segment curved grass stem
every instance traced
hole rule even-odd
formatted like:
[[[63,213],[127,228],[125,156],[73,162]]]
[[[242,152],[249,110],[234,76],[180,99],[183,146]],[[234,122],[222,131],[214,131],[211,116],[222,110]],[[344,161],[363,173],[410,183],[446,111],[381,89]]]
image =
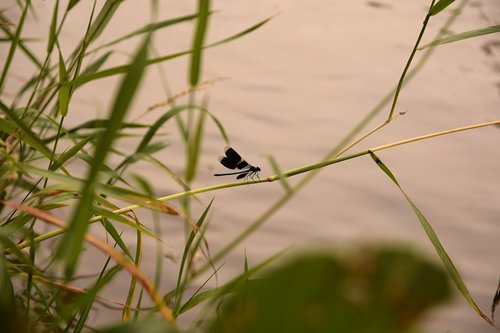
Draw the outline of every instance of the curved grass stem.
[[[280,177],[290,177],[309,172],[365,155],[369,154],[370,151],[374,152],[388,149],[407,144],[419,141],[460,132],[489,126],[500,125],[500,120],[487,122],[460,127],[428,134],[386,144],[341,157],[336,157],[286,171],[279,175],[273,175],[266,178],[254,180],[247,182],[236,181],[234,182],[214,185],[186,191],[158,198],[157,201],[169,201],[199,194],[201,193],[210,192],[222,189],[253,184],[277,181]],[[37,243],[55,237],[64,233],[67,228],[61,228],[41,235],[31,240],[18,244],[18,248],[21,249],[28,247],[32,242]],[[144,207],[144,205],[132,205],[113,211],[116,214],[124,214]],[[101,216],[94,216],[88,222],[92,223],[100,221],[105,217]],[[367,136],[365,135],[354,143],[343,149],[336,154],[336,156],[350,148],[358,141]],[[367,135],[379,129],[387,123],[384,123],[368,133]],[[290,194],[297,190],[297,185]],[[285,196],[284,202],[288,201]]]

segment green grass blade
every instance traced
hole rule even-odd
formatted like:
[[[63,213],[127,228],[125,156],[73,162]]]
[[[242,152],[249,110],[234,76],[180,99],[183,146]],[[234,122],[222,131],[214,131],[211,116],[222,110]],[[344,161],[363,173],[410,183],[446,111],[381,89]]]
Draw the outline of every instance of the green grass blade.
[[[381,161],[377,155],[370,151],[370,155],[375,162],[381,169],[397,186],[415,213],[428,237],[440,258],[450,275],[457,288],[472,308],[475,311],[491,325],[494,323],[483,312],[478,306],[471,295],[462,278],[440,241],[432,227],[423,214],[402,188],[389,168]]]
[[[7,56],[5,62],[0,78],[0,94],[1,96],[4,86],[5,80],[14,56],[16,50],[19,44],[22,31],[27,13],[28,8],[30,7],[31,1],[27,0],[26,2],[21,16],[13,39],[10,45],[9,51]]]
[[[85,45],[89,45],[93,41],[104,31],[104,29],[110,21],[116,11],[123,1],[124,0],[107,0],[101,9],[101,10],[95,20],[90,27],[88,32],[86,35],[84,42]]]
[[[204,222],[214,200],[212,199],[200,217],[196,225],[199,230],[191,230],[190,234],[185,245],[184,250],[179,269],[178,277],[176,287],[175,303],[174,312],[174,316],[178,315],[181,305],[180,303],[185,286],[185,281],[183,281],[184,269],[187,259],[189,253],[191,249],[191,246],[203,223]]]
[[[264,268],[285,252],[282,251],[266,259],[235,278],[231,281],[222,286],[211,289],[198,294],[194,296],[185,303],[180,309],[179,314],[181,314],[201,303],[211,299],[218,300],[222,296],[235,291],[243,284],[247,282],[248,278]]]
[[[30,128],[12,111],[0,100],[0,108],[16,125],[19,129],[23,137],[23,141],[30,146],[51,160],[52,153],[44,143],[40,140],[36,134],[32,132]],[[8,125],[5,122],[4,125]]]
[[[142,34],[156,31],[169,26],[181,23],[190,21],[198,17],[198,14],[193,14],[191,15],[183,16],[175,18],[149,24],[128,34],[110,42],[98,47],[95,49],[88,52],[87,54],[93,53],[104,48],[112,46],[130,38],[135,37]]]
[[[430,15],[433,16],[437,14],[446,8],[454,2],[456,0],[441,0],[433,6],[430,11]]]
[[[52,20],[50,25],[48,42],[47,47],[47,54],[50,54],[52,51],[55,43],[57,39],[57,20],[58,16],[59,0],[56,0],[56,1],[54,5],[54,9],[52,17]]]
[[[80,75],[84,76],[85,75],[89,75],[95,73],[101,68],[111,55],[114,52],[111,51],[107,52],[101,56],[91,64],[84,69],[81,73]]]
[[[289,183],[287,179],[283,174],[282,170],[279,166],[277,162],[274,157],[268,155],[268,159],[270,163],[272,169],[274,173],[278,175],[280,183],[284,187],[285,191],[290,192],[293,190]]]
[[[493,323],[494,321],[494,316],[496,308],[500,302],[500,277],[499,279],[498,286],[492,302],[491,309],[491,316]]]
[[[195,131],[194,131],[193,135],[189,136],[188,145],[188,160],[186,174],[186,182],[189,183],[195,178],[198,164],[198,159],[200,155],[201,145],[202,147],[203,132],[205,120],[205,112],[199,113],[199,115]]]
[[[75,87],[80,86],[88,82],[127,72],[129,69],[129,65],[122,65],[105,70],[89,75],[81,76],[75,79],[73,83]],[[268,18],[236,34],[211,44],[204,46],[204,48],[210,48],[227,43],[242,37],[251,32],[259,28],[269,21],[272,18]],[[170,60],[186,55],[190,54],[193,50],[184,51],[148,60],[147,65],[155,64]]]
[[[76,300],[70,304],[65,312],[68,311],[69,314],[74,311],[79,307],[82,307],[81,314],[75,327],[72,333],[78,333],[82,331],[84,327],[93,304],[97,295],[104,287],[108,286],[115,274],[121,271],[122,267],[119,265],[112,267],[110,270],[106,271],[106,269],[110,262],[110,258],[108,257],[94,285],[86,291],[86,293],[78,295]]]
[[[210,4],[210,0],[198,0],[198,12],[199,14],[194,38],[192,48],[192,53],[190,65],[190,85],[195,86],[198,84],[201,70],[202,52],[208,23],[208,19]]]
[[[88,136],[82,140],[77,143],[62,154],[54,161],[50,167],[50,170],[54,171],[60,168],[67,161],[74,156],[83,149],[83,148],[92,138],[92,136]]]
[[[18,43],[21,49],[25,54],[33,63],[40,70],[43,66],[39,59],[36,56],[33,52],[32,52],[26,47],[24,41],[27,39],[19,39]],[[0,29],[6,34],[7,38],[4,39],[11,42],[14,40],[15,36],[9,29],[8,25],[4,24],[0,24]],[[0,21],[4,22],[8,22],[8,18],[4,15],[2,11],[0,11]]]
[[[70,0],[68,3],[67,11],[69,12],[72,8],[80,2],[80,0]]]
[[[0,322],[2,325],[2,330],[5,330],[5,332],[16,332],[20,327],[19,322],[20,318],[19,317],[20,313],[17,312],[18,307],[15,302],[14,290],[11,279],[6,266],[7,262],[5,258],[4,250],[2,246],[0,246],[0,284],[2,287],[2,291],[0,294]]]
[[[104,217],[108,219],[116,221],[124,225],[126,225],[134,229],[138,232],[143,233],[152,238],[156,240],[159,240],[157,236],[147,229],[140,224],[131,221],[125,217],[121,215],[105,209],[98,207],[94,208],[96,214]],[[125,245],[118,240],[116,238],[115,241],[118,245]],[[118,235],[116,229],[109,232]],[[123,251],[128,254],[128,250],[122,248]],[[107,223],[112,225],[108,220]],[[110,229],[114,229],[113,225]],[[107,225],[104,226],[108,229]],[[129,257],[132,258],[132,256]]]
[[[418,48],[418,50],[421,50],[439,45],[455,42],[466,39],[485,35],[500,32],[500,25],[495,25],[497,26],[492,26],[488,27],[464,32],[449,36],[435,40],[430,43]]]
[[[147,49],[149,41],[149,34],[143,42],[130,66],[130,70],[123,79],[113,105],[110,117],[110,121],[108,129],[100,135],[93,160],[79,204],[74,210],[72,216],[67,232],[60,242],[56,252],[56,257],[61,260],[65,271],[66,278],[70,278],[73,276],[80,254],[89,219],[92,214],[92,209],[94,198],[94,194],[98,178],[99,171],[105,160],[107,154],[111,148],[112,143],[120,128],[123,120],[138,87],[141,78],[143,74],[147,59]]]
[[[181,112],[192,109],[197,109],[203,112],[208,114],[217,127],[220,133],[226,141],[228,140],[227,135],[223,126],[221,122],[211,113],[207,110],[203,108],[196,105],[189,104],[185,105],[176,106],[169,110],[160,117],[151,125],[141,141],[133,154],[120,163],[117,169],[120,169],[129,164],[133,162],[133,157],[140,154],[145,153],[148,148],[151,141],[155,136],[158,130],[169,120]]]
[[[122,322],[126,322],[130,321],[132,304],[137,284],[137,279],[133,276],[130,283],[129,290],[123,311],[122,312]],[[136,247],[134,263],[139,269],[142,257],[142,235],[140,231],[136,231]]]
[[[71,86],[67,83],[68,79],[68,75],[61,52],[59,51],[59,84],[60,82],[59,91],[59,112],[62,117],[64,117],[67,115],[69,104],[70,98]]]

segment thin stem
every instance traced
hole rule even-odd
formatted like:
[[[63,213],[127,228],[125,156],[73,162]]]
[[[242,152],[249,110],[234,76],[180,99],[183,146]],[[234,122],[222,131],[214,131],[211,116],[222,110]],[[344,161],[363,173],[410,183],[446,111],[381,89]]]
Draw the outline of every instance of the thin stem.
[[[432,133],[395,142],[365,150],[339,158],[329,159],[286,171],[279,175],[274,175],[269,177],[248,182],[235,181],[230,183],[220,184],[182,192],[158,198],[156,200],[164,202],[196,195],[201,193],[210,192],[222,189],[260,183],[277,181],[280,177],[290,177],[320,169],[329,165],[335,164],[365,155],[369,154],[370,151],[375,152],[435,137],[447,135],[468,130],[476,129],[489,126],[500,125],[500,120],[476,124]],[[67,228],[55,230],[36,237],[32,240],[19,243],[17,248],[22,249],[30,245],[32,242],[37,243],[57,236],[65,232]],[[304,181],[301,181],[288,195],[284,195],[276,204],[276,208],[260,218],[265,221],[267,215],[271,214],[278,208],[288,200],[291,195],[301,186]],[[114,214],[124,214],[138,209],[143,207],[143,205],[133,205],[113,211]],[[95,216],[89,220],[89,224],[100,221],[105,217],[102,216]],[[214,262],[218,259],[214,257]]]
[[[397,86],[395,95],[392,104],[390,112],[387,121],[391,121],[398,100],[399,94],[403,84],[405,78],[418,47],[423,36],[429,20],[431,15],[430,12],[433,6],[435,1],[433,0],[432,1],[427,14],[423,22],[423,25],[415,44],[413,49],[406,64]]]

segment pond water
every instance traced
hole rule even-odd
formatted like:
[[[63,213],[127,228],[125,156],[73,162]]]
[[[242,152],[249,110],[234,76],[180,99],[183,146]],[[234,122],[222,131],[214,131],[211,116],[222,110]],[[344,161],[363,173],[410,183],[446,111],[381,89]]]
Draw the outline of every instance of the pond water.
[[[206,96],[210,110],[224,125],[233,145],[252,163],[262,167],[261,178],[274,174],[265,156],[272,155],[284,170],[319,161],[366,116],[396,84],[422,25],[430,1],[296,1],[286,0],[226,1],[213,1],[214,13],[207,40],[214,41],[239,31],[269,16],[274,16],[270,22],[244,38],[207,51],[203,63],[203,80],[215,80],[196,96]],[[480,307],[488,313],[500,273],[500,128],[487,127],[417,142],[377,153],[394,173],[402,186],[431,223]],[[242,271],[245,254],[252,265],[285,248],[322,243],[339,248],[351,247],[368,242],[408,242],[439,261],[416,217],[398,190],[369,157],[365,156],[327,167],[258,230],[232,251],[219,275],[220,282]],[[419,73],[403,90],[396,110],[405,114],[355,148],[352,152],[438,131],[500,119],[500,38],[497,34],[467,40],[438,47]],[[202,204],[192,203],[199,213],[211,198],[215,198],[210,230],[207,235],[211,252],[215,253],[243,230],[284,194],[283,186],[277,182],[226,189],[198,196]],[[167,97],[160,72],[166,76],[171,91],[175,94],[187,89],[187,58],[181,58],[162,65],[163,71],[150,69],[134,105],[133,118]],[[426,325],[432,332],[496,332],[473,312],[457,291],[453,302],[431,313]],[[117,79],[106,79],[86,85],[75,96],[67,125],[106,114]],[[449,30],[454,33],[499,24],[500,4],[497,0],[470,0]],[[193,189],[227,181],[211,175],[223,169],[217,160],[225,144],[212,122],[207,124],[199,172]],[[148,23],[150,13],[142,1],[126,1],[101,39],[103,44]],[[192,25],[185,24],[155,35],[155,52],[160,55],[189,48]],[[81,3],[69,19],[69,28],[62,36],[64,50],[68,53],[83,34],[90,4]],[[182,255],[182,224],[165,217],[163,236],[166,252],[177,257]],[[165,129],[171,147],[158,157],[177,172],[184,166],[183,149],[173,126]],[[154,181],[159,196],[179,192],[178,188],[160,171],[145,164],[135,170]],[[194,12],[194,2],[161,1],[160,19]],[[49,24],[52,3],[40,2],[36,4],[39,22],[28,22],[27,30],[33,36],[40,36],[39,28]],[[430,42],[452,13],[448,10],[430,21],[423,43]],[[123,53],[112,56],[116,64],[125,63],[137,39],[119,46]],[[145,244],[144,270],[154,266],[155,243]],[[382,123],[390,112],[388,104],[362,133]],[[113,287],[106,291],[114,300],[122,297],[127,281]],[[174,278],[170,265],[165,264],[165,291]],[[15,72],[22,76],[31,73],[22,63],[14,63]],[[106,322],[111,317],[94,313],[96,322]],[[92,267],[93,258],[85,258],[83,266]],[[289,180],[295,185],[300,175]],[[415,62],[421,58],[422,52],[417,52]]]

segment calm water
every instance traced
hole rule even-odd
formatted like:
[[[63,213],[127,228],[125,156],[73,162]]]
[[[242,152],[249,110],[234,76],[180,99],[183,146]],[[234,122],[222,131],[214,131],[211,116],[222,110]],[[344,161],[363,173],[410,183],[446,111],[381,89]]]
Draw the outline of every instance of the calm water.
[[[214,8],[220,10],[213,18],[208,39],[213,41],[241,30],[271,15],[276,15],[270,23],[245,38],[208,51],[204,60],[204,79],[229,78],[217,82],[199,94],[209,96],[209,108],[224,124],[233,144],[249,161],[263,168],[261,177],[273,174],[264,156],[273,155],[284,170],[318,161],[334,146],[377,104],[396,83],[420,29],[429,1],[348,2],[344,1],[214,1]],[[500,229],[500,128],[484,128],[399,147],[379,153],[380,158],[390,167],[404,188],[432,224],[480,307],[488,312],[499,277]],[[242,271],[245,252],[251,263],[256,263],[283,248],[321,242],[342,248],[366,242],[409,242],[438,260],[417,219],[396,188],[367,156],[325,168],[310,184],[228,257],[219,277],[221,281]],[[500,60],[497,34],[439,47],[421,72],[402,92],[397,110],[407,113],[352,151],[363,149],[441,130],[500,119]],[[205,205],[214,196],[215,206],[208,238],[213,254],[238,234],[284,193],[281,185],[276,183],[234,188],[199,196]],[[453,303],[432,313],[428,320],[428,330],[438,332],[495,332],[477,316],[457,293]],[[73,116],[67,124],[106,114],[116,80],[107,79],[90,84],[77,93],[73,101]],[[469,3],[450,30],[457,32],[498,24],[500,4],[497,0],[482,0]],[[225,181],[211,175],[222,169],[217,160],[225,144],[213,125],[208,124],[198,178],[194,188]],[[148,23],[149,13],[142,2],[129,1],[124,3],[102,39],[103,43]],[[187,24],[155,35],[156,53],[164,54],[189,48],[192,26]],[[152,105],[165,99],[165,89],[157,69],[150,69],[133,112],[138,115]],[[89,2],[81,5],[70,18],[71,27],[63,36],[63,51],[69,52],[83,33]],[[180,59],[162,65],[174,94],[186,89],[186,59]],[[180,257],[182,223],[165,218],[164,230],[165,253]],[[160,157],[176,171],[183,167],[182,151],[174,127],[168,127],[170,148]],[[159,196],[178,192],[165,175],[145,164],[137,170],[156,182]],[[161,19],[194,12],[191,2],[162,2]],[[48,26],[52,2],[39,2],[40,22],[26,27],[32,36],[40,36],[39,28]],[[424,42],[430,42],[448,17],[446,13],[431,20]],[[113,56],[116,63],[124,63],[136,40],[119,47],[124,53]],[[111,298],[120,299],[127,284],[125,280],[106,291]],[[153,267],[154,242],[146,245],[144,268]],[[164,289],[171,287],[172,267],[166,263]],[[387,108],[368,128],[380,124],[389,113]],[[15,67],[21,76],[31,72],[22,64],[16,62]],[[96,322],[104,322],[110,318],[102,314],[94,314]],[[90,256],[83,265],[88,270],[93,260]]]

